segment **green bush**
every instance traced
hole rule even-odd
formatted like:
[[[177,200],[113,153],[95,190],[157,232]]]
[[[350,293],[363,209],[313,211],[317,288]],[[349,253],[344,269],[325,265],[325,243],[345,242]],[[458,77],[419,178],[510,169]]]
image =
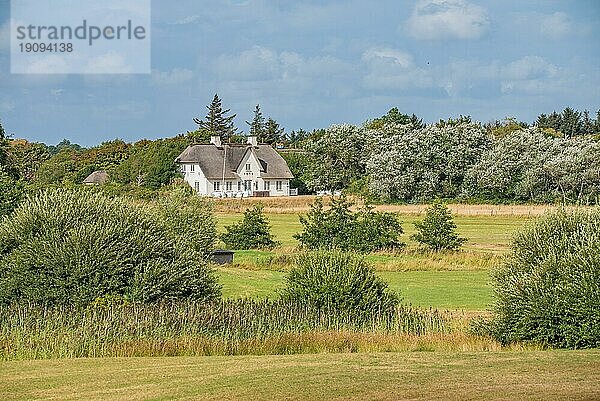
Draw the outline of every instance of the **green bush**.
[[[375,274],[374,268],[367,263],[364,258],[355,254],[338,251],[318,251],[301,254],[286,279],[287,285],[283,292],[283,298],[311,306],[319,309],[324,308],[345,313],[350,313],[358,318],[371,316],[375,312],[396,306],[399,302],[399,296],[390,290],[385,282]]]
[[[459,237],[456,231],[456,225],[453,220],[451,213],[447,206],[437,199],[426,211],[426,215],[422,222],[415,223],[417,233],[410,238],[428,247],[433,251],[437,252],[445,250],[458,250],[467,239]]]
[[[272,248],[279,245],[270,232],[270,226],[268,220],[262,211],[263,206],[259,204],[246,210],[242,221],[225,227],[226,231],[220,237],[227,247],[239,250],[253,249]]]
[[[491,324],[491,332],[503,344],[519,341],[530,341],[557,347],[575,348],[600,347],[600,210],[591,211],[559,212],[545,216],[529,227],[518,233],[514,239],[512,253],[504,265],[492,273],[496,299],[493,309],[494,314]]]
[[[135,205],[121,198],[111,198],[85,190],[59,190],[46,190],[24,200],[11,216],[0,223],[0,303],[27,301],[48,304],[69,304],[86,305],[100,297],[120,296],[133,302],[152,302],[164,299],[177,299],[188,298],[204,300],[216,298],[220,292],[212,270],[208,266],[205,256],[212,241],[204,237],[194,246],[184,236],[194,238],[197,234],[205,234],[214,240],[213,220],[208,220],[205,233],[200,226],[180,226],[183,215],[189,223],[189,210],[174,211],[174,206],[159,206]]]
[[[303,232],[294,236],[305,248],[313,250],[318,249],[337,249],[367,253],[377,250],[399,248],[405,245],[398,238],[403,232],[401,225],[393,213],[375,212],[368,205],[354,214],[349,208],[353,205],[343,196],[338,199],[332,198],[330,210],[325,210],[321,198],[317,198],[313,204],[309,213],[305,216],[300,217],[300,221],[304,228]]]
[[[16,180],[6,173],[4,167],[0,166],[0,217],[8,215],[16,208],[24,195],[24,186],[21,182]]]

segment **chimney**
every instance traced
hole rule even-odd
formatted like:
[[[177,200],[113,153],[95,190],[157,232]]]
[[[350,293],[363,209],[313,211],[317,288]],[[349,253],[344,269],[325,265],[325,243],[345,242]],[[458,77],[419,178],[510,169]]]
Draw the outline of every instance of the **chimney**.
[[[247,139],[247,143],[253,146],[257,146],[258,145],[257,136],[248,136]]]
[[[221,147],[221,140],[220,136],[211,136],[210,141],[210,143],[218,147]]]

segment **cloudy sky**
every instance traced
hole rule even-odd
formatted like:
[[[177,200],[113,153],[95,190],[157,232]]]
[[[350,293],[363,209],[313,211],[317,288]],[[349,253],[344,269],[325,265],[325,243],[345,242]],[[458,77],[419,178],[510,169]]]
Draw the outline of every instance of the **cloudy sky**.
[[[7,131],[17,136],[53,144],[64,138],[89,146],[117,137],[129,141],[170,136],[195,128],[192,117],[203,116],[215,91],[222,97],[225,105],[238,115],[237,124],[245,130],[257,102],[265,114],[278,120],[286,129],[314,129],[336,123],[360,123],[396,107],[407,114],[415,113],[429,122],[463,113],[483,122],[508,116],[531,122],[537,114],[569,106],[596,111],[600,106],[600,1],[509,0],[327,1],[255,0],[239,1],[152,0],[152,75],[11,75],[9,53],[9,1],[0,0],[0,118]]]

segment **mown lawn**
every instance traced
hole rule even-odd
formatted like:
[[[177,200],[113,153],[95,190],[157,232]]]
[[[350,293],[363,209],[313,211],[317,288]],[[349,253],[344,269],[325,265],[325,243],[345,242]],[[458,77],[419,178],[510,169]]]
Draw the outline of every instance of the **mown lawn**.
[[[4,401],[45,400],[267,400],[400,400],[405,399],[450,400],[600,400],[600,350],[582,351],[511,351],[489,352],[420,352],[262,356],[212,357],[118,358],[60,360],[14,361],[0,363],[0,393]]]
[[[489,271],[500,263],[508,250],[513,233],[532,219],[526,216],[456,216],[455,221],[461,234],[469,239],[462,252],[454,253],[421,253],[409,238],[414,231],[414,225],[421,217],[414,215],[400,215],[405,232],[404,239],[408,245],[407,250],[394,254],[374,254],[365,256],[383,278],[389,283],[391,288],[400,292],[405,302],[417,306],[443,309],[486,310],[492,301],[492,292],[489,282]],[[260,298],[277,296],[277,291],[284,286],[285,271],[289,269],[298,242],[292,236],[303,229],[296,214],[267,214],[274,236],[282,243],[281,247],[272,251],[237,251],[235,255],[235,266],[218,269],[224,297],[236,298],[247,297]],[[242,218],[242,214],[230,214],[218,213],[218,230]]]
[[[489,274],[485,271],[388,271],[377,273],[389,283],[390,288],[400,293],[405,303],[415,306],[454,310],[458,309],[471,310],[484,310],[488,308],[491,302],[491,288],[489,284]],[[223,295],[227,298],[241,298],[248,297],[255,298],[276,297],[278,290],[285,286],[285,272],[270,270],[254,270],[220,267],[218,271],[218,276],[223,288]]]

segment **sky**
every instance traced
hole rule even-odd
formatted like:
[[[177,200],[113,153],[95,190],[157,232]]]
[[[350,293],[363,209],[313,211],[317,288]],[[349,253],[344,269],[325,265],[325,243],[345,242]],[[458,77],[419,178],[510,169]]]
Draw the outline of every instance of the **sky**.
[[[200,0],[151,0],[151,74],[60,74],[10,74],[10,1],[0,0],[0,119],[7,132],[16,137],[53,144],[65,138],[88,147],[116,138],[131,141],[168,137],[196,128],[192,118],[206,116],[206,107],[216,92],[236,116],[236,125],[244,131],[257,103],[265,115],[275,119],[287,130],[323,128],[340,123],[358,124],[382,115],[394,106],[406,114],[414,113],[428,122],[466,114],[481,122],[511,117],[530,122],[539,114],[570,107],[595,113],[600,106],[600,0],[506,0],[329,1],[253,0],[206,1]]]

